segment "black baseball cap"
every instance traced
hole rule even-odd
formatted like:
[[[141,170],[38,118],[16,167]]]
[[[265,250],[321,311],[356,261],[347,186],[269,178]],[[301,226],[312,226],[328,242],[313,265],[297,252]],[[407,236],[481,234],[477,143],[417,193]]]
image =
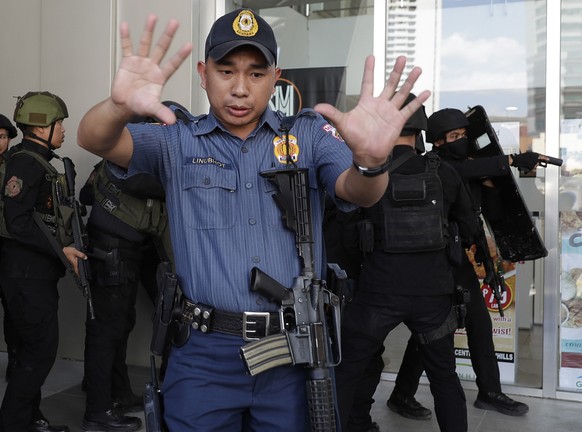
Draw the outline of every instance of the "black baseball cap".
[[[205,60],[209,57],[216,61],[222,58],[234,49],[241,46],[248,45],[254,46],[260,50],[270,65],[276,64],[277,52],[277,45],[273,30],[269,24],[261,17],[249,9],[238,9],[223,16],[216,20],[212,27],[206,40],[205,49]]]

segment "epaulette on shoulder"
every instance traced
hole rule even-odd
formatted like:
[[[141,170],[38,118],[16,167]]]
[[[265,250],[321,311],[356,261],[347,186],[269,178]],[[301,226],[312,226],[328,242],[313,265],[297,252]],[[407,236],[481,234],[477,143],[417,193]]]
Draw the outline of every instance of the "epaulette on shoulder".
[[[311,108],[302,108],[297,115],[298,117],[301,116],[309,116],[316,117],[317,113]]]
[[[170,103],[168,106],[174,113],[178,121],[182,121],[183,123],[188,124],[195,122],[199,120],[201,116],[196,117],[191,114],[186,108],[179,104],[175,103]]]
[[[280,111],[276,111],[276,113],[277,117],[281,120],[286,117],[296,117],[308,116],[315,117],[317,114],[313,109],[309,108],[303,108],[296,114],[292,116],[286,116],[285,113],[284,113]]]
[[[181,121],[186,124],[189,124],[195,121],[196,118],[189,112],[180,108],[176,108],[174,111],[174,115],[175,114],[178,121]]]
[[[316,118],[316,113],[313,109],[309,108],[305,108],[301,110],[295,115],[285,116],[283,112],[279,111],[276,113],[279,118],[281,122],[280,130],[283,131],[290,130],[293,126],[296,121],[299,117],[311,117]]]

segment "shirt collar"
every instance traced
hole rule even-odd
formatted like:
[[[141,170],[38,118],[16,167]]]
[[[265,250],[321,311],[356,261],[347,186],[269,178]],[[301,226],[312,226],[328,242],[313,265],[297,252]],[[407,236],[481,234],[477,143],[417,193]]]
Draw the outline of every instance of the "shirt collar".
[[[402,144],[396,144],[394,148],[393,147],[392,158],[394,159],[400,156],[405,153],[407,153],[411,151],[415,152],[415,150],[413,146]]]
[[[223,125],[219,121],[211,111],[209,113],[196,120],[198,127],[194,133],[195,136],[205,135],[211,133],[217,128],[227,133],[229,133]],[[280,124],[280,118],[276,115],[274,111],[267,107],[264,113],[262,114],[257,127],[249,136],[252,136],[266,124],[277,134]]]
[[[45,147],[38,143],[31,140],[25,139],[23,139],[22,144],[22,148],[31,151],[38,153],[44,157],[48,160],[51,160],[53,157],[53,153],[46,147]]]

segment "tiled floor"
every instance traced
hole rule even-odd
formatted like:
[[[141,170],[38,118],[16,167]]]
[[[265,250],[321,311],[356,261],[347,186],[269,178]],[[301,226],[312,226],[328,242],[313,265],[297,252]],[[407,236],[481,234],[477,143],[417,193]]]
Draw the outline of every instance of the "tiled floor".
[[[571,432],[580,429],[582,406],[582,402],[560,401],[515,395],[515,398],[530,405],[530,411],[525,417],[510,417],[494,412],[480,410],[473,407],[476,391],[466,386],[469,432],[497,432],[521,430],[531,432]],[[43,389],[43,397],[41,409],[53,424],[68,424],[72,432],[81,432],[81,420],[84,412],[85,396],[81,389],[81,382],[83,374],[83,363],[78,361],[58,359]],[[377,401],[372,410],[373,419],[380,424],[382,432],[407,432],[412,431],[435,432],[439,430],[435,418],[428,421],[415,421],[406,419],[388,410],[384,404],[394,385],[391,381],[385,380],[380,384],[375,397]],[[137,394],[141,394],[145,383],[149,381],[149,369],[140,367],[131,369],[132,383]],[[427,384],[421,384],[416,398],[424,405],[432,409],[434,404]],[[6,353],[0,353],[0,371],[4,372],[6,364]],[[0,394],[4,393],[5,385],[4,381],[0,379]],[[137,415],[143,419],[143,412]],[[145,425],[141,430],[145,432]]]

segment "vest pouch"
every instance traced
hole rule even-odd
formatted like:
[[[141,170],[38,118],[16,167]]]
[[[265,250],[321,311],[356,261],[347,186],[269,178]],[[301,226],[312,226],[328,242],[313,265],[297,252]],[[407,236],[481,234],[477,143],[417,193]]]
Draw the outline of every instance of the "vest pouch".
[[[427,193],[425,180],[421,178],[416,178],[416,176],[399,176],[392,188],[392,198],[396,205],[409,205],[415,201],[422,201],[426,200]],[[391,181],[393,181],[391,177]],[[410,177],[412,178],[405,178]]]
[[[403,253],[433,251],[444,249],[447,243],[448,233],[445,232],[442,185],[438,176],[432,173],[421,173],[412,175],[391,174],[390,182],[386,193],[381,200],[383,219],[383,250],[390,253]],[[393,197],[400,197],[399,202]]]
[[[74,214],[74,210],[70,207],[66,205],[58,205],[58,208],[56,209],[57,213],[56,231],[55,236],[60,245],[64,246],[68,246],[74,243],[74,239],[72,225],[72,219]]]

